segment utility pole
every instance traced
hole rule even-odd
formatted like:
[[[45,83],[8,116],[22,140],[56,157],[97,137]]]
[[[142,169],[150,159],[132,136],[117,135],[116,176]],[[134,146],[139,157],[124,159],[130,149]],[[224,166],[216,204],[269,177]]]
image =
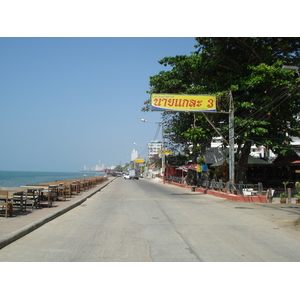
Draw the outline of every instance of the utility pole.
[[[165,177],[165,152],[164,137],[164,122],[161,122],[162,138],[162,175],[164,179]]]
[[[234,176],[235,172],[234,168],[235,164],[234,157],[234,107],[232,93],[230,90],[230,95],[229,114],[229,182],[233,185],[235,181]]]

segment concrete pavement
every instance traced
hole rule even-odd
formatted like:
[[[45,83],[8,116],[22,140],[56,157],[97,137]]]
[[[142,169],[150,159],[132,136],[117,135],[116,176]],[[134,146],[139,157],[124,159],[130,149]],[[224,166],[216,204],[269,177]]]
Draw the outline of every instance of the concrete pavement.
[[[36,229],[46,223],[61,215],[86,201],[90,197],[99,191],[106,186],[116,178],[109,176],[107,180],[88,190],[82,192],[78,195],[72,195],[72,197],[65,200],[67,201],[55,201],[51,208],[46,207],[35,209],[27,208],[26,212],[20,213],[17,211],[13,211],[13,216],[7,218],[0,216],[0,249]]]
[[[57,201],[53,202],[53,206],[50,208],[45,207],[38,209],[33,209],[27,208],[27,211],[22,213],[14,212],[12,217],[6,218],[0,215],[0,249],[36,229],[46,223],[61,215],[86,201],[90,197],[99,191],[106,186],[116,178],[113,177],[109,177],[108,180],[103,182],[95,187],[83,192],[79,195],[75,196],[75,195],[65,201]],[[273,204],[280,204],[279,198],[273,198]],[[292,199],[292,203],[294,203],[295,199]],[[214,196],[220,197],[220,194]],[[161,182],[158,183],[162,184]]]

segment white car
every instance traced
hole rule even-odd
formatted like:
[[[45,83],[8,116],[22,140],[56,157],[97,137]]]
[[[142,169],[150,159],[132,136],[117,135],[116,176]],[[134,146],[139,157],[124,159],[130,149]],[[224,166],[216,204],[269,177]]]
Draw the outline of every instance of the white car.
[[[124,174],[123,177],[125,179],[130,179],[129,174]]]

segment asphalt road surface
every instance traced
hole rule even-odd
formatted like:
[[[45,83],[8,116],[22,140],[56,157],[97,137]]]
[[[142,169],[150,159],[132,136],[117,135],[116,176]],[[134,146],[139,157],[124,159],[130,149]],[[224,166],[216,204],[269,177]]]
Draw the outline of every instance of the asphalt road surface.
[[[146,179],[128,180],[118,178],[79,206],[0,250],[0,261],[51,262],[209,262],[235,262],[239,261],[260,262],[264,261],[273,262],[279,261],[286,262],[300,261],[300,234],[298,226],[300,206],[288,204],[261,204],[237,202],[206,195],[186,189],[154,182]]]

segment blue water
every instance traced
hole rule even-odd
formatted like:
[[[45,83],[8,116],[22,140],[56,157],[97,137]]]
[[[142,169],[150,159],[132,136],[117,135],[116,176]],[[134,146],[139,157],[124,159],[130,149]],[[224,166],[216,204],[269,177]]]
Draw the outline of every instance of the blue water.
[[[0,187],[18,187],[23,185],[32,184],[44,183],[49,182],[53,182],[59,180],[65,180],[74,179],[97,176],[102,176],[106,173],[92,173],[86,172],[88,173],[76,172],[39,172],[17,171],[0,171]]]

